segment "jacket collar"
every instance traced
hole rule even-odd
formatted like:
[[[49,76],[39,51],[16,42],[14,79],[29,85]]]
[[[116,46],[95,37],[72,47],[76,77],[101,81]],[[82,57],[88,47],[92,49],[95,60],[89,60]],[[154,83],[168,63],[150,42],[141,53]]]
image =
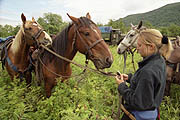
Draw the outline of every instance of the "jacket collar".
[[[138,63],[139,67],[143,67],[145,65],[150,61],[154,59],[154,60],[160,58],[161,57],[159,53],[154,53],[156,54],[153,54],[144,58],[141,62]]]

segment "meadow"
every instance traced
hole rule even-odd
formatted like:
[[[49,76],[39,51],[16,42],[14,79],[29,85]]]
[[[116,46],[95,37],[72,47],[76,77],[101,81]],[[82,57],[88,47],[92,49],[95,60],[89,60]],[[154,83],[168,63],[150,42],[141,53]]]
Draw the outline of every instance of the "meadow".
[[[73,77],[64,82],[65,83],[58,82],[58,84],[53,90],[52,95],[48,100],[45,96],[43,86],[44,85],[38,86],[34,75],[33,76],[32,86],[28,87],[25,82],[19,82],[19,79],[16,79],[12,82],[6,71],[0,68],[0,120],[118,120],[117,116],[119,103],[118,91],[117,90],[117,85],[114,77],[111,77],[98,74],[89,70],[84,73],[86,74],[78,75],[84,70],[72,64],[72,75],[77,75],[77,77]],[[171,97],[165,97],[160,107],[161,119],[164,120],[180,120],[180,86],[172,84]],[[113,72],[115,73],[119,70],[122,74],[123,70],[123,56],[117,54],[116,50],[118,46],[110,46],[110,48],[114,58],[114,62],[110,68],[103,70],[106,72]],[[73,60],[74,61],[80,64],[85,65],[85,56],[79,53],[78,53]],[[132,63],[131,62],[131,57],[132,56],[128,55],[127,64],[127,68],[126,73],[134,72]],[[143,60],[137,52],[135,55],[135,64],[137,70],[137,61]],[[91,61],[88,66],[94,68],[93,64]]]

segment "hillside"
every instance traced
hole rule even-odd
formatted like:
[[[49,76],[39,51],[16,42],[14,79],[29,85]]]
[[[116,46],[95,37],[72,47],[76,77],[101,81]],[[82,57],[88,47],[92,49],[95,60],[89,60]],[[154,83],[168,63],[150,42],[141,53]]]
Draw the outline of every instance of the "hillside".
[[[157,27],[162,26],[168,26],[173,23],[180,26],[180,2],[176,3],[168,4],[162,7],[152,11],[144,13],[138,14],[129,15],[129,16],[122,18],[122,20],[126,26],[130,25],[130,23],[137,24],[141,20],[145,21],[149,21],[152,25]],[[121,19],[117,20],[118,21]]]

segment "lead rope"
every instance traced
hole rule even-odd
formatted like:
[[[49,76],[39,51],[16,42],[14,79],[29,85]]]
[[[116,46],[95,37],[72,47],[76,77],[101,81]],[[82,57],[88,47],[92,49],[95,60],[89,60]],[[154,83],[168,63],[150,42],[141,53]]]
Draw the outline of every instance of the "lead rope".
[[[47,47],[41,44],[40,46],[43,47],[43,48],[57,57],[59,57],[61,59],[71,63],[81,68],[88,69],[92,71],[102,75],[109,76],[113,77],[117,75],[111,72],[107,72],[107,73],[102,71],[91,68],[87,66],[82,65],[74,62],[73,61],[66,58],[58,54],[51,50]]]
[[[47,47],[41,44],[40,46],[42,47],[49,52],[53,54],[61,59],[62,59],[75,65],[82,68],[87,69],[88,69],[99,74],[112,77],[116,76],[116,74],[114,74],[111,72],[108,73],[94,69],[87,66],[84,66],[80,64],[73,62],[73,61],[66,58],[62,56],[61,56],[53,51],[51,50]],[[120,108],[118,109],[122,109],[127,116],[130,116],[128,117],[132,120],[136,120],[134,116],[124,108],[124,107],[121,103],[122,100],[118,100],[120,101],[119,104]],[[41,63],[43,63],[42,60]]]

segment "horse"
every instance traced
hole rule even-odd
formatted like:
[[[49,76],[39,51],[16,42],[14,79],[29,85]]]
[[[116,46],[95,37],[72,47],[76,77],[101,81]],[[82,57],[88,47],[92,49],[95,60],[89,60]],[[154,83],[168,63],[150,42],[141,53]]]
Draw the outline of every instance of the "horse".
[[[124,65],[123,72],[125,72],[126,64],[127,52],[131,53],[132,57],[132,61],[134,70],[135,70],[134,60],[133,56],[134,58],[134,53],[136,49],[134,51],[131,49],[136,48],[137,44],[136,38],[137,40],[138,32],[136,31],[146,29],[146,27],[142,26],[142,21],[140,21],[138,25],[133,25],[131,22],[131,30],[130,30],[119,44],[117,48],[117,53],[119,54],[123,54],[124,56]]]
[[[171,83],[179,84],[180,86],[180,72],[179,70],[180,66],[179,68],[180,58],[180,39],[177,35],[177,38],[172,40],[171,40],[174,50],[172,51],[170,56],[166,61],[167,67],[166,65],[167,76],[166,87],[165,92],[165,96],[170,96]]]
[[[1,56],[1,59],[3,67],[3,69],[5,65],[7,71],[10,76],[10,77],[13,82],[14,77],[18,78],[22,81],[23,78],[25,78],[27,84],[30,84],[31,82],[32,77],[31,73],[32,61],[30,55],[30,46],[34,46],[35,47],[39,44],[50,44],[52,43],[52,39],[51,38],[43,29],[34,18],[33,16],[32,19],[33,20],[26,20],[26,18],[22,12],[21,16],[22,24],[18,32],[15,37],[16,38],[11,39],[4,43]]]
[[[87,60],[91,60],[96,68],[99,69],[109,68],[113,62],[113,57],[108,45],[105,42],[102,38],[101,33],[97,26],[91,19],[91,17],[89,13],[87,13],[85,17],[76,18],[67,14],[70,19],[71,19],[72,23],[68,25],[65,29],[58,34],[56,36],[53,40],[52,46],[51,50],[52,50],[59,55],[64,57],[72,61],[78,51],[80,53],[85,55]],[[72,70],[70,66],[70,62],[61,59],[46,50],[44,50],[40,55],[38,59],[38,67],[39,65],[38,71],[41,71],[38,76],[40,76],[39,79],[44,81],[44,86],[47,99],[51,96],[51,91],[53,87],[57,84],[56,78],[61,77],[60,81],[62,82],[70,77],[72,73]]]
[[[170,56],[167,60],[166,58],[166,71],[167,75],[166,86],[164,96],[170,96],[170,86],[173,81],[176,81],[174,82],[180,84],[179,81],[180,80],[175,80],[175,78],[173,77],[175,74],[175,72],[174,72],[177,67],[177,63],[179,63],[180,61],[180,53],[179,55],[180,50],[180,46],[179,42],[180,40],[178,36],[176,40],[171,41],[173,45],[174,51],[173,49]],[[144,26],[143,28],[141,21],[140,24],[136,27],[133,25],[131,25],[131,29],[127,34],[120,44],[118,45],[117,49],[117,53],[119,54],[123,54],[125,51],[130,50],[137,47],[137,38],[138,34],[137,30],[147,29]],[[178,73],[177,75],[176,73],[176,79],[177,77]]]

